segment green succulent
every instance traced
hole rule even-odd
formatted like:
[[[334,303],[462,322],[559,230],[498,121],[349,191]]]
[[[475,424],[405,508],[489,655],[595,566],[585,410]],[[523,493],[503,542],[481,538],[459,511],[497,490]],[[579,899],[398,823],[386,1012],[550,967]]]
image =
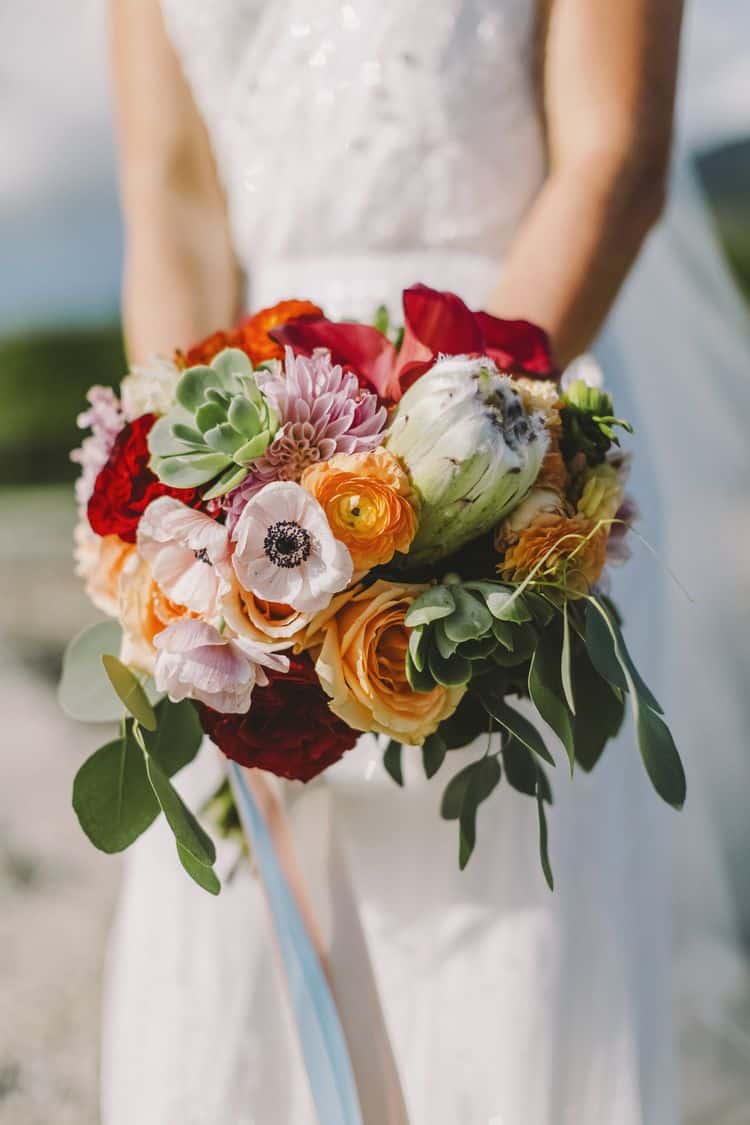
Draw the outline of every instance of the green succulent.
[[[590,464],[596,464],[602,461],[612,444],[620,445],[614,427],[619,427],[632,434],[632,427],[628,421],[614,417],[611,396],[599,388],[592,387],[582,380],[577,380],[570,386],[562,397],[561,421],[563,429],[561,443],[562,454],[567,462],[571,461],[575,455],[582,452]]]
[[[411,630],[406,661],[407,677],[414,691],[431,691],[436,685],[453,686],[468,684],[473,677],[493,666],[512,667],[529,660],[534,650],[538,634],[536,625],[546,623],[555,610],[547,601],[535,593],[518,594],[513,587],[495,581],[475,581],[465,582],[449,577],[443,584],[431,587],[416,599],[406,615],[405,623]]]
[[[215,357],[210,366],[198,365],[184,370],[176,389],[177,404],[154,425],[149,435],[150,467],[162,482],[176,488],[192,488],[215,481],[203,498],[208,499],[218,497],[240,484],[247,475],[251,464],[265,452],[279,426],[278,416],[258,387],[249,358],[240,350],[228,347]]]

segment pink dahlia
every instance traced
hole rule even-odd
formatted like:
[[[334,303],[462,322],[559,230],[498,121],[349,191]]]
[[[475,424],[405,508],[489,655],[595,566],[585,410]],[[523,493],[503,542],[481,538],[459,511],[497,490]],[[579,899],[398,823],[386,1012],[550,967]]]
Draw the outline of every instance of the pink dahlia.
[[[281,422],[278,432],[262,457],[256,461],[250,474],[240,486],[228,495],[224,504],[229,528],[233,529],[246,503],[267,483],[280,480],[297,482],[308,465],[330,459],[335,453],[356,453],[370,450],[379,445],[387,419],[387,411],[374,393],[361,388],[356,375],[333,363],[328,349],[318,349],[309,357],[296,354],[287,346],[283,368],[278,363],[269,369],[258,368],[255,373],[258,384],[278,413]]]
[[[93,491],[97,476],[107,462],[116,438],[125,425],[125,421],[120,402],[111,388],[95,385],[86,393],[90,408],[78,415],[77,424],[81,429],[91,429],[91,434],[84,439],[80,447],[71,452],[70,459],[81,466],[81,473],[76,483],[76,497],[80,506],[86,506]]]

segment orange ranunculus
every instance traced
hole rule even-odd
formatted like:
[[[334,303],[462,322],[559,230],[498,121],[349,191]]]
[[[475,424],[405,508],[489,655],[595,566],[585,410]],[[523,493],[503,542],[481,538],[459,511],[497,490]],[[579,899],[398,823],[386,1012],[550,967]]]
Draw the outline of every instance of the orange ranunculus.
[[[323,316],[322,310],[316,305],[306,300],[285,300],[245,318],[233,329],[214,333],[192,347],[185,353],[178,350],[175,354],[175,362],[180,369],[202,364],[208,364],[223,348],[236,347],[245,352],[255,365],[270,359],[283,357],[283,348],[268,336],[270,329],[301,318]]]
[[[406,657],[410,631],[405,624],[405,616],[414,599],[426,587],[412,584],[396,584],[380,580],[363,590],[355,591],[324,626],[322,647],[316,661],[316,670],[322,686],[329,696],[331,710],[355,730],[376,731],[408,744],[419,745],[455,710],[465,691],[464,687],[449,688],[438,686],[425,693],[413,691],[406,677]]]
[[[99,536],[92,531],[87,520],[83,517],[75,528],[75,549],[76,571],[85,581],[86,592],[96,607],[111,616],[117,617],[119,613],[119,586],[122,570],[135,549],[133,545],[126,542],[116,535]]]
[[[324,314],[317,305],[305,300],[285,300],[273,306],[259,311],[241,322],[238,330],[240,341],[237,346],[241,347],[250,357],[255,364],[274,358],[283,358],[283,347],[275,342],[268,334],[271,329],[301,318],[320,317]]]
[[[172,622],[185,616],[195,617],[188,609],[169,600],[152,577],[151,566],[135,550],[122,570],[119,586],[119,610],[123,631],[121,658],[123,662],[149,674],[153,672],[156,655],[153,639]]]
[[[559,583],[570,596],[581,596],[588,593],[601,574],[605,563],[608,533],[605,527],[598,528],[594,522],[577,515],[573,517],[551,513],[542,513],[524,529],[520,531],[516,543],[508,548],[498,570],[505,580],[520,582],[539,566],[534,575],[535,580]]]
[[[301,483],[322,506],[334,536],[348,548],[357,572],[390,562],[395,552],[407,552],[417,530],[416,500],[407,474],[396,457],[382,446],[371,451],[352,454],[336,454],[331,459],[308,467],[302,475]]]

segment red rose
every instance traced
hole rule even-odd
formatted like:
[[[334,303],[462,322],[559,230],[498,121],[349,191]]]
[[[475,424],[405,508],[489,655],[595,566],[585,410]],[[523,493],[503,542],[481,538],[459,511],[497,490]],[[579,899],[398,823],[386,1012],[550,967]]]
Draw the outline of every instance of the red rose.
[[[126,425],[117,437],[107,462],[98,475],[88,504],[87,515],[91,528],[100,536],[113,534],[130,543],[134,543],[140,517],[150,502],[160,496],[169,495],[192,507],[197,507],[200,500],[200,492],[195,489],[175,489],[162,484],[148,467],[150,455],[147,442],[148,434],[156,419],[155,414],[145,414]]]
[[[327,697],[321,688],[310,657],[303,655],[291,658],[288,674],[268,671],[269,685],[253,691],[251,708],[247,714],[221,714],[203,705],[199,708],[203,729],[225,755],[245,766],[263,769],[291,780],[309,781],[338,760],[354,746],[359,735],[329,710]]]

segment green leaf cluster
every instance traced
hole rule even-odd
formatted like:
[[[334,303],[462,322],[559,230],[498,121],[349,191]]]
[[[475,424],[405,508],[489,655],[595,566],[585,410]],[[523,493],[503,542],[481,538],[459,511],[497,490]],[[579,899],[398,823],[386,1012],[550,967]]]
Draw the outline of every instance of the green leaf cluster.
[[[177,405],[155,424],[148,436],[152,470],[165,484],[180,488],[190,488],[216,481],[205,494],[206,499],[218,497],[235,487],[246,477],[252,462],[264,453],[278,429],[279,418],[257,385],[250,359],[240,349],[226,348],[216,356],[210,366],[196,365],[184,371],[176,387]]]
[[[561,449],[566,462],[570,462],[577,454],[583,453],[590,465],[602,462],[613,444],[620,445],[614,427],[621,428],[632,434],[632,427],[629,422],[614,415],[611,396],[600,388],[592,387],[582,380],[576,380],[562,396],[561,420],[562,424]]]
[[[437,685],[456,686],[468,684],[487,667],[513,668],[529,660],[537,642],[538,626],[548,620],[555,608],[535,592],[521,592],[503,583],[491,581],[451,582],[431,587],[415,600],[406,617],[406,625],[411,629],[406,664],[407,678],[415,691],[428,692]]]
[[[153,712],[154,730],[144,729],[135,718],[123,721],[119,737],[98,749],[78,770],[73,785],[73,806],[83,830],[94,845],[106,853],[120,852],[132,844],[162,811],[174,834],[179,858],[189,875],[213,895],[219,893],[220,885],[213,868],[216,857],[214,844],[181,798],[170,779],[195,757],[202,740],[202,731],[195,708],[188,700],[176,704],[164,699]]]

